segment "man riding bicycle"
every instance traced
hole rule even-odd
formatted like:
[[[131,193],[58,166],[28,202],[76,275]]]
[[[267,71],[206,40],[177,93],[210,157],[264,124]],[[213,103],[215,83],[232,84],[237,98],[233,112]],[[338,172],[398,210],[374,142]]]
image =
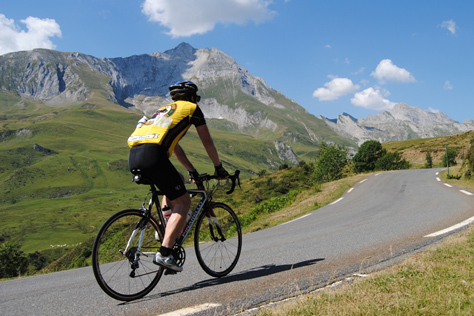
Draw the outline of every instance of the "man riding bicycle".
[[[143,117],[138,123],[137,127],[127,141],[131,148],[129,155],[129,170],[140,169],[143,176],[153,181],[156,185],[166,196],[167,205],[171,208],[172,213],[167,223],[164,237],[160,249],[156,254],[153,262],[166,268],[179,272],[183,270],[175,261],[172,255],[172,248],[178,236],[186,224],[187,214],[191,204],[191,200],[181,176],[169,159],[174,152],[178,160],[187,170],[192,180],[199,174],[187,157],[185,153],[178,143],[185,134],[191,125],[195,126],[202,143],[215,167],[215,176],[222,180],[230,176],[222,165],[202,112],[197,104],[201,98],[197,94],[198,88],[192,81],[180,81],[169,87],[171,97],[174,102],[160,108],[150,119]]]

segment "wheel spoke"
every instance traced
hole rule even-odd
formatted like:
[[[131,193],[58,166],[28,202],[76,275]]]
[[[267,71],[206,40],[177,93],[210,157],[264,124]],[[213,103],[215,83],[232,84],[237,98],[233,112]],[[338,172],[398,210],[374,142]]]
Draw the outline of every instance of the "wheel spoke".
[[[242,244],[241,231],[239,222],[237,217],[230,207],[222,203],[215,203],[212,212],[212,218],[204,212],[197,221],[195,236],[195,249],[198,261],[203,269],[210,275],[216,277],[221,277],[230,273],[235,266],[239,258]]]
[[[159,230],[155,220],[151,218],[144,228],[143,233],[133,233],[141,219],[144,220],[142,211],[136,210],[124,210],[114,215],[106,221],[99,231],[93,246],[93,255],[92,257],[94,274],[101,288],[110,296],[116,299],[126,301],[133,300],[142,297],[151,291],[155,287],[163,272],[162,268],[152,263],[153,257],[149,254],[159,249],[160,243],[155,237],[155,232]],[[142,238],[141,250],[139,247],[141,236]],[[125,249],[127,249],[126,255],[122,254]]]

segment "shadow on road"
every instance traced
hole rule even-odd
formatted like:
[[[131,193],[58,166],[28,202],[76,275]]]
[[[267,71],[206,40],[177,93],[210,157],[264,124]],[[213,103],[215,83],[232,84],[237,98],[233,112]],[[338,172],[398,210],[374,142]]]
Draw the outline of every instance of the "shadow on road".
[[[281,265],[273,265],[275,264],[261,266],[235,274],[230,275],[222,278],[214,278],[198,282],[190,286],[180,289],[169,291],[154,295],[150,295],[137,301],[121,303],[119,305],[133,304],[133,303],[147,300],[151,300],[175,294],[204,288],[217,285],[258,278],[267,276],[278,273],[303,267],[311,265],[324,260],[324,258],[318,258],[293,264]]]

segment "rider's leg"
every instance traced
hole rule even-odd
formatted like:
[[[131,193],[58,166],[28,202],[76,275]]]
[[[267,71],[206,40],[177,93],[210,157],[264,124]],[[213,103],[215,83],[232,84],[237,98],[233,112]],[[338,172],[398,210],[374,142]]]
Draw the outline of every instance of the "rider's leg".
[[[159,251],[155,254],[154,263],[161,265],[169,269],[179,272],[183,270],[182,267],[177,264],[172,254],[172,248],[183,227],[185,226],[187,214],[191,203],[189,195],[186,193],[173,200],[168,200],[168,206],[172,208],[172,213],[167,223],[165,233],[162,244]]]
[[[191,200],[189,195],[187,193],[171,201],[167,199],[168,206],[172,209],[172,213],[168,221],[166,226],[165,235],[163,239],[162,246],[168,248],[172,248],[177,238],[182,230],[186,224],[186,222],[188,211],[191,205]]]

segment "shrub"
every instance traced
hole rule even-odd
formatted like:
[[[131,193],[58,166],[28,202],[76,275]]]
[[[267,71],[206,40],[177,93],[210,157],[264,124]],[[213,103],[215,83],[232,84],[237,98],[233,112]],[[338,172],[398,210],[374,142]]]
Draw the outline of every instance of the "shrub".
[[[323,141],[320,146],[320,148],[316,158],[315,167],[315,173],[314,173],[316,181],[321,182],[327,182],[340,179],[342,176],[344,168],[347,164],[348,160],[347,161],[348,152],[344,146],[334,145],[330,145]]]
[[[260,214],[267,214],[275,212],[285,207],[291,205],[295,201],[297,194],[301,192],[301,190],[294,190],[289,192],[285,195],[277,197],[273,197],[269,200],[253,206],[250,212],[246,213],[241,217],[239,219],[242,227],[246,226],[250,224],[257,219]]]
[[[446,148],[446,154],[443,155],[442,159],[442,163],[443,167],[449,166],[453,166],[457,164],[456,160],[457,154],[457,150],[453,148],[448,148],[450,147]]]
[[[27,272],[28,266],[28,260],[26,256],[22,250],[19,244],[12,242],[8,241],[0,246],[0,278],[16,277]]]
[[[426,155],[426,159],[425,168],[433,168],[433,162],[432,157],[430,151],[427,151]]]
[[[403,158],[402,158],[398,152],[391,152],[387,153],[378,159],[375,164],[375,169],[378,170],[396,170],[409,169],[410,167],[410,163]]]

